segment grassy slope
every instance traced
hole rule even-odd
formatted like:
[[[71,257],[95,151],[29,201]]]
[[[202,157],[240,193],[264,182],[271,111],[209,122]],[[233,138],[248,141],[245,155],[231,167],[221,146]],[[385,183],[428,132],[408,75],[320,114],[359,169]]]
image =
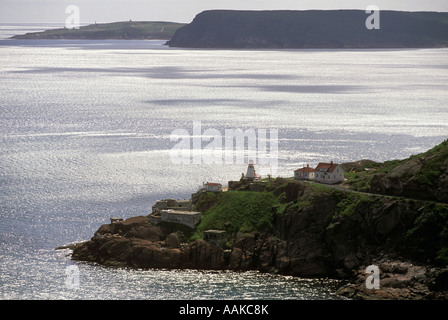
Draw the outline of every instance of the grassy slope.
[[[363,191],[369,191],[373,177],[379,174],[383,174],[386,176],[398,176],[402,181],[412,179],[417,183],[431,187],[440,176],[442,172],[441,171],[448,158],[448,140],[425,152],[417,155],[414,155],[406,159],[400,160],[385,161],[384,163],[377,163],[370,161],[360,161],[360,163],[348,164],[345,165],[346,177],[352,189]],[[356,172],[346,172],[352,168]],[[421,163],[421,167],[417,166],[417,162]],[[375,170],[366,171],[366,168]],[[414,172],[413,168],[418,168]]]
[[[196,236],[201,236],[203,231],[210,229],[227,230],[232,233],[237,231],[248,232],[257,230],[261,231],[267,228],[272,228],[273,208],[280,203],[278,198],[271,192],[239,191],[230,191],[222,193],[206,193],[201,196],[200,202],[214,202],[213,206],[204,212],[203,219],[197,228]]]
[[[83,26],[78,29],[65,29],[67,28],[47,30],[43,32],[29,33],[12,37],[14,39],[162,39],[166,40],[170,39],[176,30],[184,25],[179,23],[165,22],[127,21],[129,22],[120,22],[100,24],[92,24],[87,26]]]
[[[363,194],[349,193],[340,190],[334,189],[326,185],[312,183],[306,185],[307,190],[305,196],[288,199],[286,191],[291,185],[299,182],[290,179],[278,178],[279,183],[274,182],[275,187],[269,187],[267,182],[264,191],[230,191],[222,193],[214,193],[210,192],[201,194],[198,202],[195,208],[207,208],[203,213],[203,219],[197,227],[193,238],[202,237],[203,231],[210,229],[226,230],[230,233],[239,232],[265,231],[267,229],[272,231],[275,218],[278,215],[284,214],[288,211],[300,211],[300,209],[311,206],[316,202],[322,199],[322,194],[326,194],[335,198],[338,203],[334,214],[334,218],[340,215],[346,216],[354,214],[360,206],[366,203],[373,203],[373,200]]]

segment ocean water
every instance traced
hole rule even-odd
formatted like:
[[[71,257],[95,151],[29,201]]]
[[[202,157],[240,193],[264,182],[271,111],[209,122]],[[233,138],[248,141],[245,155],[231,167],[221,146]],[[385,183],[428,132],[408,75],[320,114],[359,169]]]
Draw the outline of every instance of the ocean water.
[[[278,176],[292,177],[293,170],[306,164],[315,165],[322,160],[340,162],[367,159],[379,161],[401,158],[425,151],[448,137],[448,49],[364,50],[202,50],[167,48],[162,41],[120,41],[6,40],[12,34],[22,33],[24,26],[0,25],[0,150],[0,299],[331,299],[337,299],[334,293],[339,282],[329,279],[305,279],[252,272],[111,269],[96,265],[71,261],[66,250],[54,250],[57,246],[89,239],[98,228],[113,216],[128,217],[148,214],[157,198],[187,198],[206,181],[226,183],[239,178],[246,169],[246,163],[175,163],[171,156],[177,140],[169,139],[177,129],[193,136],[195,123],[201,124],[201,133],[214,132],[223,135],[229,129],[278,131],[278,154],[276,166],[255,167]],[[66,287],[66,268],[73,265],[79,268],[79,289]],[[25,26],[37,30],[48,26]]]

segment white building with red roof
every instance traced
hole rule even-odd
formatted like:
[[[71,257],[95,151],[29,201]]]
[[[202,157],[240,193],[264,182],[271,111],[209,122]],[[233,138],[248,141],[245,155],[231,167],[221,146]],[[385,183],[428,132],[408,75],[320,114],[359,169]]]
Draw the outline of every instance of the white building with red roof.
[[[203,184],[203,189],[208,192],[222,192],[222,184],[218,183],[213,183],[207,182]]]
[[[332,160],[330,163],[319,163],[318,165],[314,170],[314,180],[317,182],[333,184],[343,182],[344,180],[344,170],[341,165],[335,163],[334,164]]]
[[[308,163],[307,166],[296,170],[294,172],[294,178],[297,180],[313,180],[314,178],[315,169],[311,168]]]

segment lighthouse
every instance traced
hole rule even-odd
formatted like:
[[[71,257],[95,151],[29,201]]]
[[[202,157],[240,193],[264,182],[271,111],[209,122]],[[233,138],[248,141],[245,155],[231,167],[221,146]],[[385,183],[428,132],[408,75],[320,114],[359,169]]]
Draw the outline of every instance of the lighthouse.
[[[250,160],[248,166],[247,170],[246,177],[248,180],[253,181],[257,176],[255,171],[254,164],[252,160]]]

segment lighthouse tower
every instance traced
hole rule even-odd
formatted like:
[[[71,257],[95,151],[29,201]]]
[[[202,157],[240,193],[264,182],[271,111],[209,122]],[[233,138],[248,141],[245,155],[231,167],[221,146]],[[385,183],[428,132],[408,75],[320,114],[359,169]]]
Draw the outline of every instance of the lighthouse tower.
[[[252,160],[250,160],[249,163],[247,170],[246,177],[248,180],[253,181],[257,176],[255,171],[254,164]]]

